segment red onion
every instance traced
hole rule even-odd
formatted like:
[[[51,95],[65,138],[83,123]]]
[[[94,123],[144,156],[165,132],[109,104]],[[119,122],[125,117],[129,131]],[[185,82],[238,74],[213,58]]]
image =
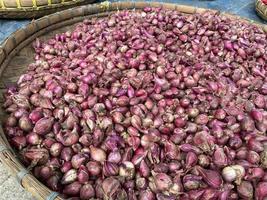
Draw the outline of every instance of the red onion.
[[[201,150],[197,147],[190,144],[185,143],[185,144],[180,145],[180,149],[185,152],[189,152],[192,151],[196,153],[196,154],[200,154],[201,152]]]
[[[242,130],[249,132],[254,130],[255,128],[255,122],[249,117],[244,118],[241,122],[241,126]]]
[[[26,138],[23,136],[16,136],[12,138],[10,142],[12,142],[10,143],[16,147],[16,148],[20,150],[24,148],[27,144]]]
[[[188,152],[186,158],[186,166],[185,166],[187,169],[194,166],[197,162],[198,160],[197,155],[193,152]]]
[[[138,177],[137,176],[136,181],[135,183],[137,188],[141,190],[142,189],[143,189],[147,188],[148,184],[146,179],[144,178]]]
[[[71,160],[71,161],[73,168],[78,169],[82,166],[81,165],[85,164],[88,158],[87,158],[86,154],[79,153],[79,154],[74,155]]]
[[[101,172],[101,167],[99,163],[97,162],[91,161],[87,163],[86,166],[88,170],[91,175],[96,176],[100,174]]]
[[[92,138],[91,135],[87,134],[82,135],[79,139],[79,142],[84,146],[90,146]]]
[[[47,138],[43,140],[42,145],[47,148],[51,148],[51,146],[57,141],[55,139],[48,137]]]
[[[52,118],[43,118],[39,120],[38,120],[35,125],[34,128],[34,132],[36,132],[38,134],[43,135],[47,133],[51,130],[53,123],[54,119]]]
[[[15,127],[17,123],[17,121],[16,117],[12,116],[9,116],[6,120],[5,125],[8,127]]]
[[[48,153],[47,149],[43,148],[37,148],[31,147],[33,148],[25,149],[24,153],[23,151],[23,156],[32,163],[35,163],[44,164],[48,161],[49,157],[49,153]]]
[[[62,185],[63,184],[67,184],[72,183],[76,180],[77,180],[77,171],[74,169],[70,169],[72,170],[67,171],[63,176],[61,180]]]
[[[257,184],[255,194],[255,199],[258,200],[264,200],[267,196],[267,190],[265,189],[267,189],[266,185],[267,187],[267,182],[261,182]]]
[[[168,165],[164,163],[159,163],[155,165],[154,164],[154,169],[153,170],[157,173],[161,173],[162,172],[163,173],[167,173],[169,169]]]
[[[140,194],[140,198],[139,196],[140,200],[155,200],[156,199],[154,193],[149,190],[144,190],[146,191],[141,191]]]
[[[78,143],[76,144],[71,145],[71,147],[74,152],[74,153],[78,153],[82,151],[82,146]],[[87,153],[89,153],[88,151]],[[84,149],[83,148],[83,150],[84,150]]]
[[[194,139],[194,144],[196,145],[204,151],[207,152],[214,148],[214,137],[210,135],[210,134],[205,131],[200,131],[202,132],[197,132],[195,135],[193,141]]]
[[[188,111],[188,116],[192,118],[194,118],[198,116],[199,114],[199,110],[196,108],[189,108]]]
[[[106,178],[103,182],[102,185],[102,189],[106,197],[110,199],[111,198],[115,196],[118,191],[120,187],[120,182],[116,179],[112,177],[108,177],[110,178]]]
[[[150,147],[153,143],[158,141],[160,139],[153,135],[143,135],[141,139],[141,145],[145,148],[146,148]]]
[[[64,147],[61,152],[60,157],[62,159],[65,161],[70,161],[72,157],[74,152],[73,151],[70,147]]]
[[[22,116],[19,120],[19,126],[23,131],[27,132],[31,131],[33,127],[32,124],[31,120],[26,116]]]
[[[183,185],[186,190],[192,190],[200,188],[201,185],[203,184],[202,177],[189,174],[187,176],[186,174],[183,178]]]
[[[95,146],[90,146],[90,150],[91,156],[95,161],[102,162],[106,160],[106,154],[102,149],[94,147]]]
[[[266,169],[267,167],[267,153],[266,148],[262,153],[261,151],[260,157],[261,161],[260,159],[262,167]]]
[[[188,197],[191,199],[200,199],[203,194],[205,191],[206,190],[190,190],[188,193]]]
[[[264,175],[264,170],[262,168],[258,167],[257,168],[253,168],[249,169],[247,175],[245,177],[246,180],[251,180],[249,181],[253,180],[257,180],[261,179]]]
[[[154,181],[157,188],[157,190],[161,191],[165,191],[169,189],[171,187],[172,181],[170,177],[167,174],[161,173],[157,174],[154,177]]]
[[[240,148],[236,155],[237,158],[240,159],[246,159],[247,157],[248,152],[246,148]]]
[[[253,164],[256,164],[260,162],[260,157],[258,153],[254,151],[249,151],[247,157],[247,161],[248,161]]]
[[[76,130],[77,129],[73,129],[73,131],[71,132],[67,130],[63,132],[64,131],[59,132],[56,136],[57,141],[61,142],[64,146],[72,146],[74,144],[78,142],[79,138],[79,136]]]
[[[107,159],[109,162],[118,163],[120,162],[122,158],[121,159],[121,155],[119,151],[114,151],[112,152],[108,155],[108,159]]]
[[[179,128],[181,128],[185,126],[186,125],[186,121],[184,119],[180,118],[176,118],[175,121],[175,126]]]
[[[83,184],[87,183],[89,179],[89,173],[87,169],[83,164],[79,169],[77,177],[78,177],[78,181]]]
[[[25,109],[21,108],[20,108],[14,112],[14,117],[16,117],[18,119],[25,115],[28,115],[28,113]]]
[[[37,110],[34,110],[30,113],[29,118],[31,119],[32,123],[35,123],[43,117],[43,112],[42,114],[41,110],[37,109],[39,110],[35,109]]]
[[[64,162],[64,163],[61,167],[61,169],[60,169],[62,173],[65,173],[69,171],[72,167],[72,165],[70,161],[66,161],[68,162]]]
[[[39,135],[35,133],[31,132],[32,133],[27,134],[26,139],[27,139],[27,143],[34,145],[36,145],[40,144],[42,140],[41,139]]]
[[[259,141],[258,141],[254,138],[252,138],[248,140],[248,144],[247,144],[250,149],[256,152],[262,152],[264,149],[263,144]]]
[[[108,177],[109,176],[114,176],[118,174],[119,172],[119,168],[117,164],[110,162],[108,162],[108,161],[104,163],[103,168],[103,174]]]
[[[140,175],[144,177],[148,177],[150,173],[150,170],[145,160],[142,160],[140,164],[139,171]]]
[[[214,152],[213,157],[213,161],[215,165],[219,167],[223,167],[227,165],[228,164],[228,160],[226,154],[224,152],[223,148],[218,147]]]
[[[65,186],[63,190],[63,194],[66,194],[72,196],[78,195],[82,186],[79,182],[74,182],[70,184]]]
[[[202,125],[203,125],[207,124],[209,120],[208,116],[204,114],[201,114],[197,116],[195,120],[196,123]]]
[[[132,162],[126,161],[125,161],[120,165],[119,170],[119,175],[126,178],[127,179],[132,179],[134,177],[135,173],[135,168]]]
[[[50,149],[50,154],[55,157],[58,157],[60,155],[63,148],[63,145],[60,143],[56,143],[52,144],[52,145]]]
[[[207,188],[209,189],[205,189],[204,194],[203,192],[202,198],[205,199],[209,200],[216,199],[218,197],[219,193],[218,191],[211,188]]]
[[[225,181],[230,182],[234,181],[238,184],[240,183],[245,174],[245,168],[240,165],[230,165],[232,166],[228,166],[223,169],[222,174],[222,175],[225,180]]]
[[[165,156],[170,159],[174,159],[178,157],[179,157],[179,152],[178,148],[174,143],[170,142],[164,142],[164,144]],[[195,162],[190,163],[192,164]]]
[[[213,188],[218,188],[220,187],[222,183],[222,179],[220,174],[217,171],[204,169],[205,168],[198,167],[197,169],[200,174],[208,185]]]
[[[247,181],[242,181],[240,185],[237,186],[237,190],[240,197],[242,198],[249,199],[253,199],[253,193],[254,195],[253,188],[253,187],[251,183]]]
[[[19,107],[22,108],[27,109],[31,106],[30,105],[28,98],[26,96],[18,94],[14,95],[12,97],[13,102]]]
[[[95,195],[95,191],[92,185],[90,184],[86,184],[82,186],[80,190],[80,198],[83,200],[89,199],[94,197]]]

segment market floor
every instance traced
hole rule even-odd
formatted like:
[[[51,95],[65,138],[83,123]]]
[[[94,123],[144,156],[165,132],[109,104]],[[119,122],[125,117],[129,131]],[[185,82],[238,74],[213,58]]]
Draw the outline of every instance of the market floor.
[[[0,200],[35,200],[34,198],[19,185],[17,181],[5,168],[1,162],[0,163]]]

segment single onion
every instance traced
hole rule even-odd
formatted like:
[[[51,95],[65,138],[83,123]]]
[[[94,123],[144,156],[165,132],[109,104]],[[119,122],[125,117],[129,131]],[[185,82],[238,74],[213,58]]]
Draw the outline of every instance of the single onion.
[[[120,165],[119,170],[119,175],[128,179],[132,179],[134,177],[135,173],[135,168],[132,162],[126,161],[125,161]]]
[[[247,181],[242,181],[240,185],[237,186],[237,190],[240,197],[247,199],[253,199],[253,193],[254,195],[253,187],[251,183]]]
[[[245,174],[245,169],[240,165],[233,165],[225,167],[222,171],[222,175],[225,180],[225,181],[230,182],[234,181],[238,184],[240,184],[241,181]]]
[[[106,160],[106,155],[105,151],[102,150],[102,149],[94,147],[95,146],[90,146],[90,150],[91,156],[95,161],[102,162]]]

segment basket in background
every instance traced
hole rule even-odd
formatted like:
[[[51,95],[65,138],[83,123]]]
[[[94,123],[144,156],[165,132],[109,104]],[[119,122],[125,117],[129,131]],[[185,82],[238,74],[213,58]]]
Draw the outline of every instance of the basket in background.
[[[0,18],[34,18],[39,17],[50,14],[56,12],[60,10],[66,9],[74,6],[92,3],[96,0],[0,0]]]
[[[265,20],[267,21],[267,5],[265,3],[264,4],[262,0],[256,0],[256,5],[255,3],[256,10],[259,16]]]

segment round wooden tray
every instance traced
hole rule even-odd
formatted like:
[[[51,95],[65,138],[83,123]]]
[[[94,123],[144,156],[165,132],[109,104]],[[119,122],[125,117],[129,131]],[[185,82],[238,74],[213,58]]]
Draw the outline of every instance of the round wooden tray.
[[[96,0],[0,0],[0,17],[3,18],[29,18],[40,17],[46,15],[65,9],[75,6],[92,3]]]
[[[260,0],[256,0],[256,2],[255,7],[257,12],[260,17],[267,21],[267,5],[265,4]]]
[[[4,101],[2,94],[6,85],[16,82],[19,76],[26,70],[29,63],[33,62],[33,56],[34,52],[31,45],[32,41],[38,37],[43,40],[49,38],[57,33],[72,29],[75,23],[82,21],[84,18],[101,17],[106,16],[112,12],[124,9],[141,9],[148,6],[157,7],[162,7],[166,9],[171,9],[179,11],[186,14],[201,13],[205,12],[207,9],[198,8],[174,4],[141,2],[123,2],[111,3],[105,2],[101,4],[86,5],[62,11],[33,21],[24,28],[20,29],[9,36],[4,42],[0,48],[0,91],[1,95],[0,100],[0,106]],[[19,176],[20,182],[23,187],[39,199],[62,199],[54,193],[40,182],[30,173],[24,173],[25,168],[17,158],[15,153],[10,146],[7,140],[0,123],[0,158],[2,162],[14,176]],[[249,23],[255,23],[236,16],[230,15],[223,13],[231,18],[246,21]],[[0,121],[2,121],[5,117],[4,112],[0,109]],[[259,24],[254,25],[261,26],[267,33],[267,27]]]

